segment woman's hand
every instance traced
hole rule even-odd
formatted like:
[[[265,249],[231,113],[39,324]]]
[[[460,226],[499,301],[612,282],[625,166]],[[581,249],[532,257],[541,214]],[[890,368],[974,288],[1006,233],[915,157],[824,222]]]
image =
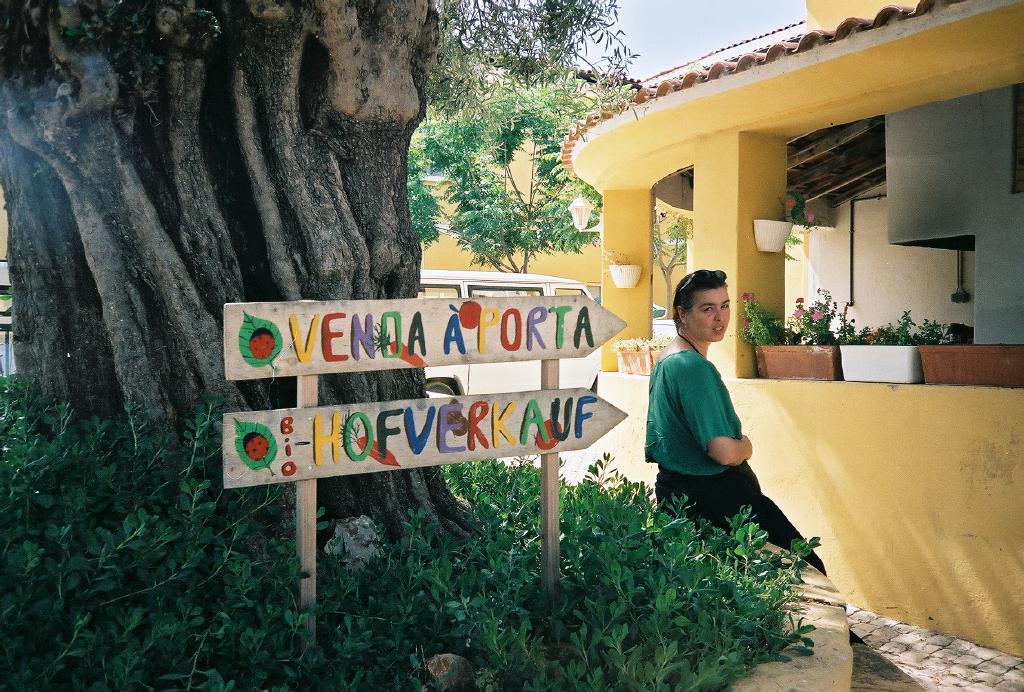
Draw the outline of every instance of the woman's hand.
[[[739,439],[723,436],[713,438],[708,445],[708,453],[711,458],[721,465],[730,466],[737,466],[751,457],[753,452],[752,444],[748,437],[744,435]]]

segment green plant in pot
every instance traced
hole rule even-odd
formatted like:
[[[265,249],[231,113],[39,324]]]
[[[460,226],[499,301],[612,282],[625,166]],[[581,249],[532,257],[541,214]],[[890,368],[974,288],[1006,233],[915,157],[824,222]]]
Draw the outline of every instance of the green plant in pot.
[[[819,290],[819,297],[809,304],[802,298],[797,298],[795,310],[786,321],[760,303],[754,293],[746,292],[740,296],[744,314],[741,331],[745,339],[754,346],[758,372],[761,377],[775,379],[807,379],[830,380],[843,379],[837,343],[837,336],[831,324],[842,319],[837,303],[827,290]]]
[[[619,372],[627,374],[649,374],[649,368],[650,356],[648,347],[644,338],[619,339],[612,343],[612,349],[616,354]]]
[[[895,324],[890,323],[874,330],[866,328],[856,331],[851,320],[847,321],[844,316],[839,332],[839,340],[845,379],[853,381],[900,383],[916,383],[924,381],[919,345],[939,343],[945,326],[937,322],[925,320],[919,327],[912,318],[909,310],[903,312]]]

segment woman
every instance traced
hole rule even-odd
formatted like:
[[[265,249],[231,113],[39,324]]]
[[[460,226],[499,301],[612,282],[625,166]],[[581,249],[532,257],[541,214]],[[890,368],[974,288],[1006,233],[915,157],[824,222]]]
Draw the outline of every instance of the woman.
[[[752,442],[743,434],[729,394],[715,366],[706,359],[709,345],[724,338],[731,316],[725,273],[718,270],[697,270],[684,277],[677,286],[673,301],[673,315],[678,336],[663,352],[650,378],[650,394],[645,451],[647,459],[660,465],[655,488],[658,501],[662,505],[678,495],[686,495],[688,515],[706,519],[719,527],[728,528],[728,522],[745,504],[753,507],[752,517],[768,535],[772,543],[788,549],[792,540],[802,537],[774,502],[762,494],[756,477],[747,462],[753,452]],[[824,564],[813,552],[805,560],[824,573]]]

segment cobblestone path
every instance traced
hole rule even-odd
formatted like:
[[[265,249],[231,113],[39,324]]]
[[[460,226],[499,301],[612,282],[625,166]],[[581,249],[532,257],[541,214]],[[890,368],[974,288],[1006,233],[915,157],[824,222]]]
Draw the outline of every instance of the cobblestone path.
[[[851,629],[856,633],[873,649],[885,657],[928,690],[944,690],[964,688],[972,690],[996,690],[1000,692],[1024,692],[1024,659],[925,629],[902,623],[848,604],[847,609]]]

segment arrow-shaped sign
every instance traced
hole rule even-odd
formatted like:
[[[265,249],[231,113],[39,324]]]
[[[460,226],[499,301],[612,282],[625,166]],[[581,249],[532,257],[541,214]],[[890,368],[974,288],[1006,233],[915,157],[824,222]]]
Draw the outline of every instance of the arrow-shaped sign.
[[[624,321],[586,296],[548,296],[451,300],[436,298],[389,300],[225,304],[224,311],[225,377],[234,380],[448,365],[576,358],[586,356],[623,329]]]
[[[225,414],[223,418],[224,487],[229,488],[437,465],[488,458],[562,452],[587,448],[626,417],[626,414],[583,388],[474,396],[465,396]]]

